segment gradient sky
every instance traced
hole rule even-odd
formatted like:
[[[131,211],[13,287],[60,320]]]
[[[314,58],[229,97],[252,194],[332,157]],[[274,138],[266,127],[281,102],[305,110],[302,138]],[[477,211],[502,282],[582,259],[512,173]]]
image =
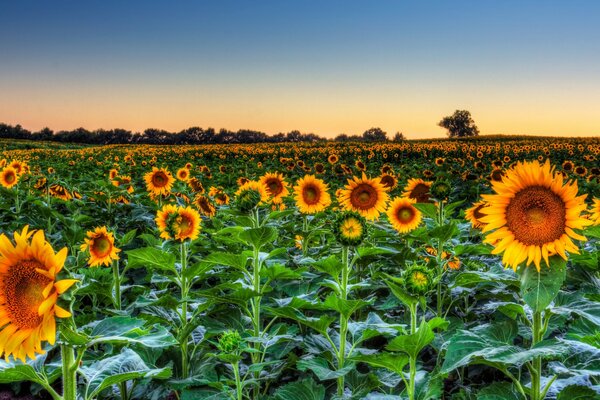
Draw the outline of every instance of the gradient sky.
[[[436,123],[456,109],[469,109],[483,134],[536,134],[578,136],[600,136],[600,2],[596,1],[374,1],[328,0],[216,1],[0,1],[0,122],[19,124],[28,129],[123,128],[138,131],[151,127],[175,131],[192,126],[261,130],[271,134],[295,129],[331,137],[341,133],[358,134],[375,125],[391,134],[402,130],[409,138],[442,137],[445,131]]]

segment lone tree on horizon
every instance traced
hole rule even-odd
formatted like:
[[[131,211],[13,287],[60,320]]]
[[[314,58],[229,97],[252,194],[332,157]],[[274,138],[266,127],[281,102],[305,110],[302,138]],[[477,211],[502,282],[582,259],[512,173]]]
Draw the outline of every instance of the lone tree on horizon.
[[[439,126],[448,130],[448,135],[450,138],[463,137],[471,137],[478,136],[479,130],[475,124],[469,111],[465,110],[456,110],[453,115],[444,117],[438,124]]]

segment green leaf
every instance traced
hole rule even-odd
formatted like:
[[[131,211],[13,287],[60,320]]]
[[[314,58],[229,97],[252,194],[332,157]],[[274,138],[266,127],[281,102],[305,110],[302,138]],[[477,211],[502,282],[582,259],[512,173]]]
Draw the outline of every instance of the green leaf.
[[[267,267],[262,268],[260,272],[261,276],[267,278],[271,280],[289,280],[298,279],[302,276],[299,271],[295,271],[289,268],[282,264],[277,263]]]
[[[569,385],[562,390],[558,395],[556,400],[596,400],[600,399],[600,395],[592,389],[588,387],[579,385]]]
[[[134,229],[129,231],[124,235],[122,236],[118,242],[120,247],[128,245],[135,237],[137,233],[137,229]]]
[[[170,377],[172,372],[170,368],[159,368],[157,369],[148,367],[137,353],[128,348],[123,350],[120,354],[100,360],[86,367],[81,367],[80,370],[85,377],[87,383],[85,391],[85,398],[88,399],[95,397],[103,390],[113,385],[130,380],[143,378],[166,379]]]
[[[24,364],[20,362],[12,362],[8,363],[4,360],[0,360],[0,384],[5,384],[15,382],[19,382],[26,381],[35,382],[39,383],[43,381],[36,371],[32,366],[28,364]]]
[[[351,360],[358,362],[363,362],[377,368],[385,368],[399,375],[403,375],[405,366],[409,363],[409,358],[406,354],[400,353],[392,353],[382,352],[384,353],[366,354],[357,354],[351,357]]]
[[[330,294],[326,299],[323,304],[328,309],[336,311],[342,315],[346,318],[349,319],[351,315],[360,309],[366,306],[371,304],[371,302],[360,300],[346,300],[339,298],[334,294]]]
[[[382,255],[399,254],[400,252],[395,249],[387,247],[378,247],[365,246],[361,247],[358,247],[356,250],[359,257],[367,257],[371,256]]]
[[[331,370],[327,361],[323,358],[315,357],[315,358],[299,360],[297,363],[297,368],[301,371],[311,370],[317,377],[320,381],[327,380],[336,379],[339,377],[344,376],[354,369],[354,365],[350,363],[339,370]]]
[[[309,327],[322,334],[325,334],[332,323],[338,319],[337,317],[323,314],[318,318],[311,317],[307,317],[297,310],[288,306],[282,307],[265,307],[265,311],[273,315],[290,319]]]
[[[127,251],[128,261],[127,268],[145,268],[151,271],[155,269],[166,271],[175,272],[175,262],[176,258],[175,255],[163,251],[153,247],[146,247]]]
[[[477,400],[525,400],[512,383],[506,382],[495,382],[479,391],[477,395]]]
[[[277,238],[278,234],[276,228],[268,227],[260,227],[258,228],[253,228],[245,230],[239,233],[239,239],[247,244],[252,246],[257,249],[261,248],[265,245],[274,242]]]
[[[325,400],[325,387],[316,383],[311,379],[305,379],[298,382],[289,383],[277,389],[274,394],[274,400]]]
[[[143,328],[145,321],[140,319],[118,316],[105,319],[99,322],[92,330],[90,336],[94,338],[88,343],[88,347],[100,343],[127,344],[138,344],[152,348],[160,348],[169,347],[178,343],[177,341],[166,328],[158,324],[148,328]]]
[[[327,258],[316,262],[312,264],[314,268],[329,275],[337,280],[340,274],[344,267],[343,263],[334,255],[332,255]]]
[[[438,215],[438,210],[436,206],[434,204],[430,203],[417,203],[413,205],[426,216],[433,219],[437,219]]]
[[[460,231],[458,227],[455,222],[451,222],[451,223],[434,228],[429,231],[428,234],[430,237],[438,239],[444,242],[447,241],[453,237],[459,235]]]
[[[208,255],[204,259],[190,267],[185,272],[185,277],[196,277],[204,274],[217,266],[225,266],[234,268],[238,270],[245,270],[248,260],[248,256],[243,254],[236,254],[221,252],[216,252]]]
[[[546,309],[557,295],[566,277],[566,261],[559,256],[553,256],[549,259],[550,267],[542,265],[539,273],[535,268],[531,267],[522,266],[520,270],[521,280],[521,295],[524,301],[531,307],[534,312],[540,312]]]
[[[423,319],[420,326],[414,334],[404,335],[398,336],[391,341],[386,347],[386,350],[406,353],[410,358],[416,359],[419,353],[436,338],[432,329],[427,322]]]
[[[417,304],[419,300],[418,297],[412,295],[407,292],[403,287],[398,284],[394,282],[396,279],[388,275],[387,274],[388,278],[395,280],[385,280],[386,285],[389,287],[392,293],[396,297],[404,304],[408,307],[410,307],[415,304]]]

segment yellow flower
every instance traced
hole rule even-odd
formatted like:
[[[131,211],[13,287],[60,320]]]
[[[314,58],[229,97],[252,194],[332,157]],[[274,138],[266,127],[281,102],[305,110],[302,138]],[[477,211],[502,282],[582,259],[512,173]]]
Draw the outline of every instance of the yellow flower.
[[[403,197],[397,197],[391,203],[387,211],[387,215],[390,222],[394,229],[395,229],[400,233],[407,233],[417,228],[422,219],[422,215],[420,211],[414,207],[415,200]]]
[[[408,198],[415,199],[417,203],[431,203],[430,198],[430,190],[432,183],[425,181],[421,179],[409,179],[406,186],[405,185],[403,196]]]
[[[174,179],[169,171],[163,168],[159,169],[153,166],[152,171],[145,174],[144,178],[146,182],[148,192],[154,195],[159,195],[168,194],[170,191],[174,182]]]
[[[485,225],[482,231],[488,234],[485,241],[495,246],[493,254],[503,253],[503,263],[515,269],[523,262],[528,266],[533,262],[539,272],[542,257],[549,266],[548,256],[556,254],[567,260],[567,252],[579,253],[578,248],[570,238],[584,241],[586,238],[576,233],[573,229],[582,229],[591,222],[579,215],[586,209],[585,196],[577,196],[578,189],[576,181],[563,184],[563,176],[555,173],[548,160],[543,166],[537,161],[521,162],[507,172],[502,181],[492,183],[495,194],[482,196],[488,206],[480,210],[486,216],[480,219]]]
[[[258,180],[265,188],[273,203],[277,204],[281,203],[283,198],[287,197],[289,193],[288,187],[289,185],[284,179],[283,175],[279,173],[267,173]]]
[[[339,201],[346,211],[355,211],[367,219],[374,220],[378,218],[381,212],[385,211],[387,202],[389,198],[385,188],[378,177],[370,179],[363,173],[362,178],[354,177],[351,181],[349,178],[348,183],[340,193]]]
[[[176,175],[178,180],[186,182],[188,181],[190,176],[190,172],[189,169],[184,167],[185,168],[181,168],[178,170]]]
[[[119,259],[118,253],[122,251],[114,246],[114,237],[112,233],[107,231],[107,229],[104,225],[103,227],[97,227],[92,231],[87,231],[87,237],[84,244],[80,246],[81,251],[85,251],[89,250],[90,257],[88,263],[90,267],[96,267],[102,265],[106,266],[110,265],[112,261]]]
[[[200,216],[198,212],[190,207],[180,207],[168,204],[158,211],[156,221],[158,227],[161,233],[161,237],[168,240],[171,239],[182,241],[189,239],[194,240],[199,236],[200,228]]]
[[[62,318],[70,317],[70,313],[56,304],[59,295],[65,292],[77,281],[72,279],[57,280],[58,273],[62,270],[67,254],[66,247],[55,253],[51,245],[45,240],[44,231],[29,231],[27,226],[20,232],[14,232],[14,244],[3,234],[0,238],[0,355],[4,355],[7,361],[12,356],[25,362],[27,357],[34,359],[36,354],[43,354],[42,344],[44,340],[54,345],[56,336],[56,326],[55,317]]]
[[[328,192],[328,186],[322,180],[317,178],[313,175],[307,175],[298,180],[296,186],[294,186],[294,197],[298,208],[301,213],[308,214],[313,214],[325,210],[331,203],[331,198]]]
[[[480,229],[485,225],[481,220],[481,218],[485,217],[481,210],[488,205],[484,201],[480,201],[473,204],[470,208],[465,211],[465,219],[469,221],[473,228]]]
[[[18,173],[17,172],[13,167],[9,166],[8,166],[4,168],[0,174],[0,183],[3,187],[7,188],[11,188],[17,184],[19,179]]]

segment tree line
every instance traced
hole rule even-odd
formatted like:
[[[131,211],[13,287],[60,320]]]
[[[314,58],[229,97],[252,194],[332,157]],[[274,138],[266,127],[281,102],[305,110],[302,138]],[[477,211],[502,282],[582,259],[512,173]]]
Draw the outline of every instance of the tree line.
[[[381,142],[390,141],[399,142],[406,139],[403,133],[398,132],[390,139],[385,131],[377,127],[368,129],[361,135],[355,135],[339,134],[333,139],[324,138],[313,133],[302,133],[296,130],[286,133],[271,135],[259,131],[244,129],[235,132],[224,129],[217,130],[210,128],[193,127],[177,132],[170,132],[158,129],[147,129],[142,132],[134,132],[123,129],[113,129],[109,130],[101,129],[91,131],[84,128],[79,128],[69,131],[64,130],[56,132],[46,127],[38,131],[32,132],[19,125],[12,126],[4,123],[0,123],[0,138],[43,141],[105,145],[110,144],[158,144],[162,145],[179,144],[232,144],[255,143],[308,142],[314,142],[330,140],[341,142]],[[438,125],[448,129],[449,137],[458,137],[477,136],[479,132],[472,119],[469,112],[465,110],[457,110],[453,115],[444,118]]]

